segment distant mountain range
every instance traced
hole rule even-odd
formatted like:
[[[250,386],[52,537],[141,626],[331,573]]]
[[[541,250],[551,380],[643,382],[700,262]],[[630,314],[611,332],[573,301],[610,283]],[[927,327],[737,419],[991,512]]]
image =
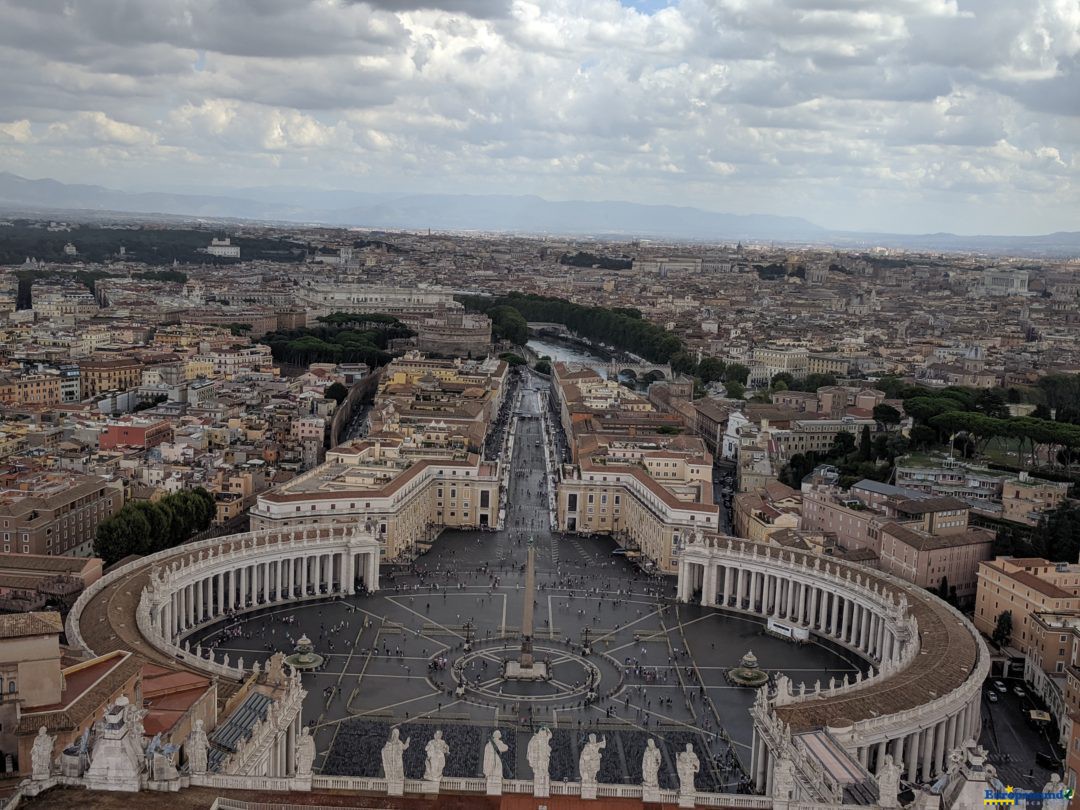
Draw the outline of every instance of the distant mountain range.
[[[1080,256],[1080,232],[1063,232],[1039,236],[961,236],[945,233],[914,235],[830,231],[800,217],[719,213],[688,207],[617,202],[551,201],[528,195],[453,195],[326,191],[277,187],[238,189],[225,194],[144,192],[125,192],[92,185],[65,184],[51,179],[32,180],[0,171],[0,206],[9,212],[59,211],[151,215],[216,220],[235,219],[267,222],[396,229],[423,229],[620,237],[651,237],[717,241],[749,240],[859,248],[881,246],[931,251],[968,251],[1019,255]]]

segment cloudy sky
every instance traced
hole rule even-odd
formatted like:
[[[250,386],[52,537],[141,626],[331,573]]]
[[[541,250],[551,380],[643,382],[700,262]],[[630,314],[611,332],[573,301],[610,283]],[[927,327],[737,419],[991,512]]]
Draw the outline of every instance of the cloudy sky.
[[[833,228],[1023,234],[1080,227],[1080,0],[340,0],[0,0],[0,171],[129,189],[211,189],[268,185],[366,190],[537,194],[552,199],[624,200],[695,205],[709,210],[797,215]]]

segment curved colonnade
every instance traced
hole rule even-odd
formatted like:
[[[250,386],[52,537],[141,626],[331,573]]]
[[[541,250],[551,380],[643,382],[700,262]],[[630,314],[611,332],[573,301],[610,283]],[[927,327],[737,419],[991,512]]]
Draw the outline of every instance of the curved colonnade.
[[[773,768],[778,757],[791,756],[796,771],[822,784],[816,800],[831,801],[842,787],[803,756],[807,747],[799,735],[820,731],[838,743],[867,772],[879,774],[889,753],[908,781],[931,779],[946,771],[948,752],[980,734],[981,687],[989,672],[989,652],[974,626],[954,608],[914,585],[872,569],[805,552],[797,552],[739,539],[698,535],[683,550],[679,563],[678,599],[780,621],[786,628],[811,634],[851,650],[871,664],[868,676],[796,687],[781,675],[775,695],[764,701],[762,694],[752,711],[755,729],[752,771],[758,789],[773,794]]]
[[[194,632],[230,616],[275,605],[356,593],[358,586],[370,591],[378,590],[379,542],[373,531],[326,525],[283,530],[271,529],[206,540],[149,555],[109,573],[82,593],[67,618],[68,642],[91,653],[103,653],[84,638],[83,631],[93,632],[93,621],[110,621],[108,591],[127,581],[135,582],[138,590],[135,618],[140,638],[171,662],[179,661],[206,674],[239,680],[258,668],[257,662],[230,661],[227,655],[216,662],[212,650],[192,649],[185,639]],[[88,616],[94,605],[103,616]]]

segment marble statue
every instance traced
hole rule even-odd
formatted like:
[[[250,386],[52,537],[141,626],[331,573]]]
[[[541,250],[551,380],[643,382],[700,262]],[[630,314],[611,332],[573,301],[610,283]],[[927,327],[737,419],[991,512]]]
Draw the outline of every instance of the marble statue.
[[[483,772],[486,778],[503,778],[503,765],[500,754],[507,751],[508,747],[502,740],[500,731],[495,730],[485,746],[483,761]]]
[[[549,768],[552,732],[546,727],[542,727],[529,741],[526,753],[528,763],[533,773],[533,796],[548,797],[550,781]]]
[[[1045,794],[1053,794],[1059,798],[1045,798],[1041,801],[1043,810],[1067,810],[1069,803],[1069,799],[1065,798],[1063,792],[1066,786],[1062,781],[1058,773],[1052,774],[1049,782],[1044,785],[1041,792]]]
[[[195,720],[194,725],[187,742],[187,756],[189,771],[192,775],[201,775],[207,773],[209,743],[204,728],[204,722],[201,718]]]
[[[676,766],[679,782],[679,791],[680,797],[688,796],[693,797],[695,793],[695,777],[700,769],[700,762],[692,743],[687,743],[684,751],[680,752],[676,758]]]
[[[51,766],[54,738],[47,734],[46,726],[41,726],[37,735],[34,739],[31,751],[32,771],[32,778],[36,781],[41,781],[49,779],[51,774]]]
[[[772,795],[775,802],[781,802],[786,803],[794,800],[794,795],[796,786],[794,765],[789,752],[785,751],[777,759],[774,766]]]
[[[427,744],[425,748],[425,768],[423,779],[427,781],[438,782],[442,779],[449,747],[443,737],[441,730],[436,730],[433,737]]]
[[[295,754],[296,762],[296,776],[301,778],[310,777],[312,773],[312,768],[315,756],[315,743],[309,728],[305,726],[302,728],[300,736],[296,743],[296,750]]]
[[[643,786],[646,788],[658,788],[658,776],[661,763],[661,752],[656,746],[654,739],[650,738],[643,755],[642,764]]]
[[[408,737],[403,743],[400,739],[399,729],[393,728],[387,742],[381,750],[381,758],[389,795],[402,795],[404,791],[404,778],[403,755],[409,744]]]
[[[895,762],[892,754],[886,754],[880,767],[876,778],[878,783],[879,799],[878,803],[881,808],[899,808],[898,794],[900,790],[901,769]]]
[[[587,741],[583,747],[579,759],[579,770],[582,783],[596,784],[601,764],[601,750],[606,748],[606,737],[598,741],[595,733],[590,733]]]
[[[487,782],[487,795],[502,795],[503,763],[500,755],[508,750],[508,745],[502,741],[501,732],[496,729],[484,748],[483,763],[483,772]]]

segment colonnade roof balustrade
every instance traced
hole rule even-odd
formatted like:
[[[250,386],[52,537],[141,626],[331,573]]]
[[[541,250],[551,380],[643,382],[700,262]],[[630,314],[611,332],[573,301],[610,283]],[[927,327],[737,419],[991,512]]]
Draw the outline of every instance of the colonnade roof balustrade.
[[[187,571],[191,563],[197,562],[208,567],[212,560],[227,560],[232,553],[248,552],[253,555],[247,562],[257,562],[254,555],[280,553],[284,548],[276,539],[289,543],[300,542],[294,550],[303,550],[305,541],[316,552],[320,540],[339,543],[354,533],[354,527],[324,524],[304,527],[262,530],[200,541],[148,555],[115,569],[83,591],[68,616],[67,631],[69,644],[98,656],[116,650],[133,651],[149,661],[172,667],[184,663],[161,651],[144,636],[137,624],[137,611],[144,590],[151,585],[151,571],[178,564]],[[232,691],[222,682],[219,686],[219,700]],[[199,561],[200,553],[206,554],[212,550],[214,557]]]
[[[776,715],[794,731],[826,727],[843,728],[851,724],[872,725],[875,720],[890,722],[899,714],[929,711],[931,702],[944,699],[967,686],[964,692],[980,688],[988,662],[988,650],[971,623],[953,607],[917,586],[876,570],[827,557],[734,538],[715,537],[698,539],[685,548],[687,562],[701,563],[695,552],[720,551],[713,559],[719,564],[762,563],[782,573],[785,569],[820,580],[820,587],[827,591],[835,588],[838,576],[844,586],[866,591],[870,605],[891,594],[894,600],[906,599],[906,613],[917,621],[919,649],[907,666],[874,678],[874,689],[841,689],[832,694],[808,692],[794,701],[775,706]]]

